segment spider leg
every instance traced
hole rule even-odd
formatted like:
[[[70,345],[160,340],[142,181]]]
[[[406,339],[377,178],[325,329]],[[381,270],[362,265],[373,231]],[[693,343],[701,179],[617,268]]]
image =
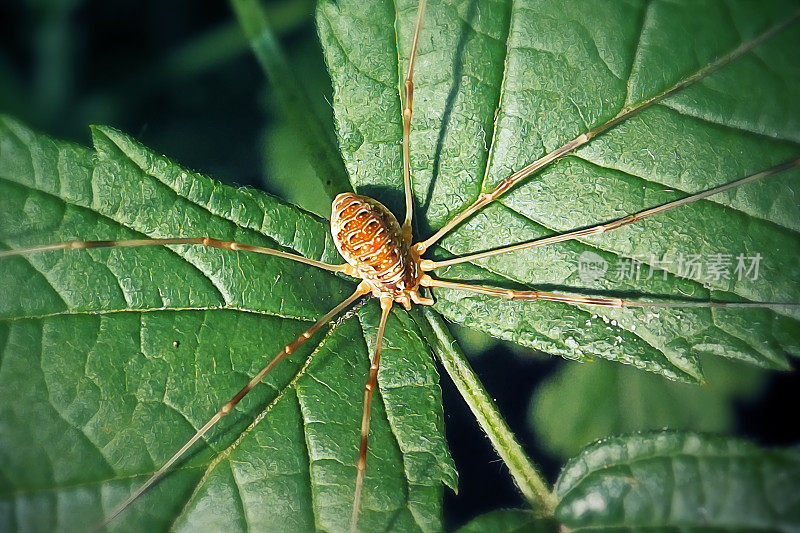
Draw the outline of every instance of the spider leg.
[[[424,241],[414,244],[420,256],[432,245],[473,214],[502,195],[519,182],[550,163],[584,145],[597,136],[629,118],[705,78],[756,47],[783,30],[800,17],[800,11],[795,11],[789,18],[772,27],[701,69],[681,80],[663,92],[630,108],[623,109],[612,119],[577,137],[529,164],[502,181],[490,192],[481,192],[473,203],[464,209],[448,222],[433,235]]]
[[[150,487],[156,483],[174,463],[214,426],[221,419],[226,415],[282,360],[295,351],[325,324],[369,291],[364,284],[360,284],[354,293],[316,322],[296,339],[287,345],[233,397],[226,403],[160,468],[126,500],[120,505],[98,525],[95,531],[101,530],[123,511]]]
[[[377,384],[377,378],[379,367],[381,349],[386,322],[394,300],[388,299],[381,299],[382,312],[378,330],[374,355],[371,362],[369,374],[364,393],[364,400],[361,427],[361,436],[359,452],[357,463],[357,473],[351,524],[351,531],[356,532],[363,484],[364,475],[366,468],[367,448],[370,419],[370,411],[372,395]]]
[[[176,238],[113,240],[84,241],[78,240],[0,251],[0,258],[9,256],[20,255],[55,250],[75,250],[104,247],[132,247],[166,245],[194,244],[237,251],[245,251],[259,253],[283,258],[314,266],[325,270],[349,274],[353,271],[348,264],[334,265],[311,259],[295,254],[258,246],[221,240],[209,237],[177,237]]]
[[[789,169],[800,166],[800,158],[779,164],[763,171],[751,175],[671,202],[635,213],[613,221],[588,227],[580,230],[572,231],[483,252],[458,257],[442,261],[423,260],[420,267],[426,271],[484,258],[533,247],[556,243],[602,233],[622,227],[643,219],[708,197],[729,190],[760,180]]]
[[[640,301],[617,298],[591,297],[533,290],[510,290],[474,284],[446,281],[424,276],[420,284],[424,286],[443,288],[469,292],[507,299],[533,301],[542,300],[594,306],[619,308],[642,307],[695,308],[699,307],[730,308],[800,308],[800,303],[764,302],[733,302],[721,301],[673,300]]]
[[[403,115],[403,132],[402,143],[403,173],[406,209],[405,220],[402,226],[404,235],[407,240],[411,242],[411,224],[413,216],[413,198],[410,171],[410,129],[413,104],[413,82],[414,68],[418,45],[421,26],[427,0],[420,0],[409,60],[407,75],[404,84],[405,93]]]

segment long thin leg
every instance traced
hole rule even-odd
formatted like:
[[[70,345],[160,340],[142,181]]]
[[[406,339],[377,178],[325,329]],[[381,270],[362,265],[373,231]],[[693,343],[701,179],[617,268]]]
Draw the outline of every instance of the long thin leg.
[[[371,363],[368,380],[365,386],[363,411],[362,415],[360,448],[357,463],[357,473],[351,524],[351,531],[356,532],[362,491],[364,474],[366,469],[367,447],[370,419],[370,411],[372,395],[377,384],[377,380],[382,342],[387,318],[393,303],[392,299],[381,299],[382,313],[378,330],[374,355]]]
[[[593,138],[647,108],[682,90],[713,73],[778,33],[796,20],[800,15],[800,10],[792,13],[790,17],[749,41],[744,43],[730,53],[720,58],[674,85],[662,93],[631,108],[624,109],[614,118],[590,131],[582,134],[506,178],[492,192],[479,194],[477,200],[458,214],[427,240],[416,244],[417,252],[421,255],[433,244],[443,237],[464,220],[483,207],[496,199],[523,179],[562,156],[586,144]]]
[[[411,49],[407,74],[405,81],[405,92],[403,116],[403,135],[402,142],[403,164],[403,172],[406,208],[405,220],[402,227],[407,239],[411,242],[411,225],[413,214],[413,199],[410,172],[410,130],[413,102],[413,82],[414,68],[418,45],[421,26],[427,0],[420,0]]]
[[[704,198],[760,180],[772,175],[795,167],[800,166],[800,158],[777,165],[766,170],[681,199],[677,200],[652,208],[606,223],[593,226],[583,229],[555,235],[483,252],[468,255],[442,261],[423,260],[420,267],[426,271],[484,258],[533,247],[556,243],[597,234],[616,229],[662,212],[697,201]]]
[[[350,273],[350,268],[348,264],[333,265],[307,258],[299,255],[263,247],[221,240],[208,237],[179,237],[175,238],[86,241],[76,240],[25,248],[0,251],[0,258],[10,256],[27,254],[55,250],[74,250],[104,247],[131,247],[165,245],[194,244],[218,248],[259,253],[288,259],[314,266],[323,269],[336,272]]]
[[[280,361],[295,351],[325,324],[360,297],[368,293],[369,289],[362,283],[358,287],[354,293],[316,322],[296,339],[287,345],[257,374],[207,422],[158,470],[140,487],[98,526],[95,530],[100,530],[124,510],[160,478],[168,469],[224,416],[228,414]]]
[[[589,297],[533,290],[529,291],[510,290],[478,285],[441,280],[428,277],[422,277],[421,286],[435,287],[458,290],[482,294],[495,297],[532,301],[542,300],[595,306],[621,308],[639,307],[684,308],[706,308],[710,307],[719,308],[800,308],[800,303],[760,302],[693,301],[682,301],[678,300],[662,301],[636,301],[617,298]]]

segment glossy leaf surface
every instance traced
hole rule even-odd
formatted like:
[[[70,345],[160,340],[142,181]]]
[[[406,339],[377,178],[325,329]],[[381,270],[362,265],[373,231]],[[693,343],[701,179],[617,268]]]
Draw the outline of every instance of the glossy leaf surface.
[[[664,431],[606,439],[588,447],[566,465],[555,487],[560,502],[556,512],[557,519],[572,531],[795,531],[800,525],[800,511],[797,488],[800,484],[800,453],[797,448],[764,450],[743,441],[696,434]]]
[[[426,13],[416,69],[411,144],[417,219],[415,234],[424,238],[514,171],[572,139],[692,78],[700,81],[633,117],[532,177],[465,223],[443,241],[435,255],[466,254],[607,221],[739,178],[800,155],[800,71],[790,57],[800,44],[797,20],[764,43],[733,59],[740,47],[754,46],[759,36],[797,16],[794,2],[745,3],[739,2],[571,2],[566,0],[533,2],[431,2]],[[636,297],[711,298],[799,302],[798,170],[600,236],[476,261],[437,272],[443,278],[481,281],[512,288],[533,288]],[[603,358],[624,362],[683,381],[699,381],[703,375],[697,355],[708,352],[773,368],[786,368],[785,353],[798,351],[800,323],[789,311],[706,309],[611,310],[541,302],[511,302],[440,289],[436,308],[452,321],[547,352],[577,359]],[[405,74],[416,2],[324,2],[318,10],[319,31],[334,86],[334,107],[342,152],[355,188],[402,212],[400,85]],[[606,265],[600,279],[581,280],[579,261],[590,259]],[[759,256],[759,276],[736,270],[740,255],[745,269]],[[708,264],[729,261],[727,280]],[[702,265],[699,277],[685,266],[690,256]]]
[[[264,364],[312,323],[353,291],[354,283],[323,271],[277,258],[188,246],[57,251],[1,259],[0,274],[3,351],[0,369],[2,477],[0,516],[4,530],[81,530],[96,524],[170,456]],[[199,444],[184,463],[111,525],[114,529],[245,530],[269,528],[342,530],[348,528],[352,502],[363,392],[377,321],[375,302],[368,302],[357,314],[312,341],[284,362]],[[0,123],[0,209],[3,247],[10,248],[75,239],[115,239],[185,235],[219,238],[274,247],[334,263],[340,262],[325,221],[259,192],[225,186],[184,169],[115,130],[102,127],[93,129],[95,151],[39,136],[9,118]],[[455,486],[455,472],[444,442],[440,388],[429,352],[407,315],[389,317],[378,401],[374,405],[362,521],[365,529],[438,530],[442,481]],[[265,416],[255,427],[248,427],[259,413]]]

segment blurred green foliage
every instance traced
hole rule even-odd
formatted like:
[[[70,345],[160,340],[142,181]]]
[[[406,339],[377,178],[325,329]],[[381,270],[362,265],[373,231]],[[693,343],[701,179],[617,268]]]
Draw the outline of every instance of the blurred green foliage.
[[[745,364],[716,357],[705,357],[703,361],[708,383],[700,386],[669,381],[629,366],[610,363],[600,360],[588,363],[564,362],[558,371],[536,390],[531,400],[529,423],[545,448],[565,459],[577,454],[583,447],[596,440],[611,435],[654,429],[668,428],[725,434],[736,430],[735,402],[752,398],[761,390],[765,380],[764,371]]]
[[[147,145],[222,181],[263,187],[282,196],[293,188],[274,184],[264,172],[282,166],[271,157],[285,157],[271,147],[284,141],[268,133],[285,127],[285,119],[228,3],[131,1],[107,3],[79,0],[42,2],[17,0],[0,4],[0,20],[8,21],[0,37],[0,110],[47,134],[86,145],[89,141],[89,124],[109,124],[131,133]],[[330,89],[317,43],[312,0],[264,1],[265,10],[293,65],[308,80],[317,105],[324,108]]]

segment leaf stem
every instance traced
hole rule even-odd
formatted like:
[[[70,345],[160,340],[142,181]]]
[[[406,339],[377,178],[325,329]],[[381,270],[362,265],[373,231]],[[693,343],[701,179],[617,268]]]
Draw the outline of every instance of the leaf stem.
[[[259,0],[230,0],[231,5],[257,59],[264,71],[288,120],[306,146],[312,166],[325,191],[331,199],[338,193],[352,191],[352,187],[336,141],[332,133],[325,129],[322,124],[332,121],[329,117],[325,123],[315,113],[311,97],[297,78],[294,70],[287,60],[275,36],[269,15]]]
[[[424,318],[418,322],[434,351],[483,430],[489,438],[493,446],[508,468],[516,484],[534,509],[544,516],[553,516],[557,500],[545,478],[525,453],[482,384],[440,316],[429,307],[421,307]]]

